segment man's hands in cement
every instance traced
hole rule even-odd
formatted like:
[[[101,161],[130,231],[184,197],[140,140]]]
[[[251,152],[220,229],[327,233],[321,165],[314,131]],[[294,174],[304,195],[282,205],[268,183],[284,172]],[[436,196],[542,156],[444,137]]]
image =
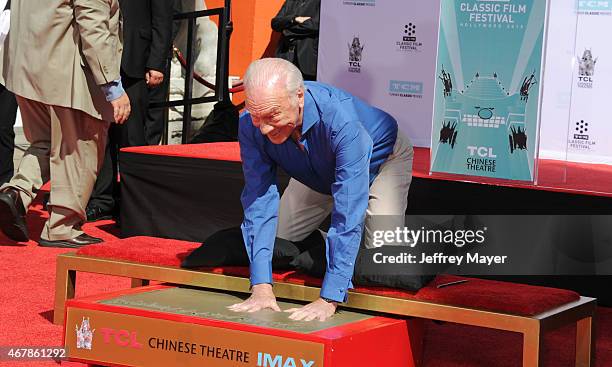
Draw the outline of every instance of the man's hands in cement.
[[[271,284],[257,284],[252,287],[252,293],[250,297],[243,302],[232,305],[228,307],[231,311],[238,312],[256,312],[265,309],[271,309],[280,313],[281,310],[276,301]],[[311,321],[317,319],[320,321],[325,321],[335,313],[337,306],[337,302],[328,302],[320,298],[315,301],[302,307],[289,309],[284,312],[292,313],[289,318],[296,321]]]
[[[278,305],[274,294],[272,290],[272,284],[257,284],[252,287],[252,293],[250,297],[243,302],[229,306],[228,309],[237,312],[256,312],[268,308],[280,312],[281,310]]]

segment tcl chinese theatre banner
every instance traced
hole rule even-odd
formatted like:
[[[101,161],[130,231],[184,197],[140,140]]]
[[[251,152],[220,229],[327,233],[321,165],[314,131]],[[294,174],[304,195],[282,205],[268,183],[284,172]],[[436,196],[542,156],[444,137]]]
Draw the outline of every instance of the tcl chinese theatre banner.
[[[431,172],[438,172],[527,181],[533,181],[537,156],[539,115],[541,91],[543,48],[547,9],[547,0],[476,0],[468,1],[442,0],[441,8],[432,135]]]

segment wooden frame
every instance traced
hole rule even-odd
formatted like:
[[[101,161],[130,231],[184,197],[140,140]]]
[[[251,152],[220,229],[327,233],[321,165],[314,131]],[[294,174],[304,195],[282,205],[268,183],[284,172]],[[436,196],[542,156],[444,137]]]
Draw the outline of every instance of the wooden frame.
[[[344,307],[355,309],[457,323],[502,330],[523,333],[523,367],[533,367],[542,366],[543,332],[574,323],[577,323],[576,344],[576,367],[588,367],[594,365],[595,346],[594,333],[594,317],[596,309],[596,299],[586,297],[535,316],[522,316],[408,299],[404,299],[350,292],[349,301]],[[66,300],[74,298],[75,292],[77,271],[127,277],[132,279],[132,287],[146,285],[151,280],[214,289],[248,293],[250,285],[249,279],[245,278],[190,270],[179,268],[99,258],[67,253],[58,256],[57,263],[54,324],[63,324]],[[278,298],[302,301],[311,301],[319,296],[320,288],[281,282],[276,282],[274,286],[274,292]]]

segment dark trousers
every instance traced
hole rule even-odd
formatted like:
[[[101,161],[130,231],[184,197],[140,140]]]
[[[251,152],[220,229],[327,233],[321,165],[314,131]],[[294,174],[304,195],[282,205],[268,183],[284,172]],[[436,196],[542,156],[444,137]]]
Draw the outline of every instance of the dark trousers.
[[[109,136],[105,154],[105,159],[93,190],[89,203],[90,206],[96,206],[107,212],[113,212],[118,207],[119,193],[120,193],[117,178],[119,169],[118,164],[118,154],[120,149],[124,147],[139,146],[147,145],[145,134],[145,120],[148,108],[149,92],[144,79],[135,79],[122,76],[122,84],[130,100],[131,106],[131,113],[127,121],[121,125],[113,124],[109,130]]]
[[[9,181],[12,177],[14,173],[13,157],[14,153],[14,142],[15,138],[14,127],[18,106],[14,94],[8,90],[2,85],[0,85],[0,185],[1,185]]]
[[[145,140],[147,145],[157,145],[160,143],[166,123],[167,117],[166,112],[166,108],[149,108],[146,113],[145,124]],[[162,84],[155,88],[149,89],[148,95],[150,103],[159,102],[165,102],[169,91],[170,83],[170,69],[171,58],[167,62],[168,67]]]

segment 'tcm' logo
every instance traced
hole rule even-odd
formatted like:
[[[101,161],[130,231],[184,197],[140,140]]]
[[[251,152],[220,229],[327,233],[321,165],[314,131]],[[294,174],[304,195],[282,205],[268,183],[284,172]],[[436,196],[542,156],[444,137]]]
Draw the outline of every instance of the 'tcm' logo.
[[[400,81],[396,80],[391,80],[389,88],[391,93],[397,93],[412,94],[423,95],[423,82]]]
[[[610,1],[585,0],[578,0],[578,11],[612,11],[612,2]]]

